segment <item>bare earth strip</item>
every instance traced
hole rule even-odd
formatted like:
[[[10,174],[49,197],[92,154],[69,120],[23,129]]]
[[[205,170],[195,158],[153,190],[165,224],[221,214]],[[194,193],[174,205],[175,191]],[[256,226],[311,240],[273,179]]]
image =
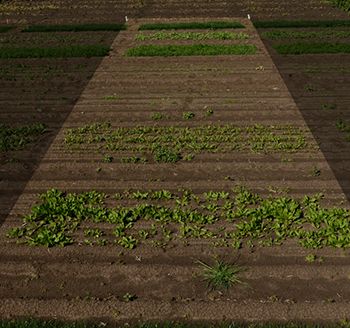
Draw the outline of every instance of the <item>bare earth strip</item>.
[[[290,194],[298,196],[323,192],[333,205],[343,202],[343,206],[348,206],[343,192],[261,40],[249,20],[241,19],[259,52],[252,56],[227,56],[184,58],[129,58],[124,56],[125,49],[136,44],[134,40],[138,25],[150,20],[132,20],[128,30],[120,33],[114,41],[112,53],[102,61],[8,217],[0,229],[0,317],[29,316],[73,319],[90,318],[121,321],[186,319],[203,320],[288,321],[292,320],[321,321],[344,320],[349,314],[350,299],[348,251],[328,249],[312,252],[324,257],[324,262],[308,264],[304,259],[308,251],[291,242],[278,247],[236,251],[213,246],[204,240],[196,241],[187,246],[178,243],[165,251],[144,244],[131,252],[117,246],[95,247],[76,245],[61,249],[32,248],[17,244],[4,236],[9,228],[21,224],[21,215],[28,212],[37,199],[36,194],[52,188],[74,191],[98,190],[113,193],[128,189],[167,189],[190,188],[197,192],[212,190],[228,190],[237,185],[243,184],[258,192],[266,193],[269,186],[289,189]],[[294,125],[304,130],[310,149],[287,155],[288,161],[281,160],[281,154],[257,154],[249,152],[205,153],[196,156],[192,162],[172,164],[126,164],[119,161],[122,154],[110,152],[116,160],[112,163],[101,163],[106,152],[91,148],[71,153],[64,146],[63,141],[67,129],[90,123],[109,121],[113,127],[156,126],[193,126],[216,124],[253,125],[257,123],[273,125]],[[198,258],[207,261],[216,253],[230,260],[238,259],[238,263],[248,268],[241,276],[249,287],[238,285],[224,293],[208,291],[195,262]],[[149,118],[152,112],[163,112],[170,116],[168,120],[156,122]],[[129,304],[121,300],[126,292],[137,294],[138,298]],[[188,122],[182,118],[182,112],[193,112],[196,116]],[[313,176],[311,172],[314,165],[321,169],[321,176]],[[204,115],[206,108],[212,108],[214,112],[210,119]],[[16,189],[15,183],[8,181],[7,190]],[[95,172],[98,167],[103,168],[100,173]],[[110,101],[105,97],[116,95]]]

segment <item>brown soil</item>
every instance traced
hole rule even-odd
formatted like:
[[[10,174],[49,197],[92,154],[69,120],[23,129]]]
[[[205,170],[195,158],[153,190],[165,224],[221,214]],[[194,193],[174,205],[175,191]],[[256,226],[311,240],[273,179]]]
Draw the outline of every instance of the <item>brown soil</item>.
[[[48,124],[49,130],[37,144],[20,152],[1,154],[0,207],[3,223],[0,230],[0,318],[11,318],[21,316],[50,317],[64,319],[93,319],[102,321],[171,320],[229,320],[253,322],[274,321],[293,321],[332,322],[347,318],[350,298],[348,251],[329,249],[309,251],[289,242],[279,247],[234,251],[229,248],[216,248],[204,241],[190,241],[190,246],[175,244],[164,250],[145,244],[129,252],[118,246],[92,247],[79,245],[50,249],[19,245],[5,237],[8,228],[21,224],[21,218],[37,200],[37,193],[54,187],[70,191],[98,190],[113,193],[127,189],[164,189],[191,188],[196,192],[227,189],[241,183],[266,195],[269,186],[291,189],[289,195],[298,197],[322,191],[326,194],[329,205],[339,204],[350,191],[349,179],[343,179],[347,166],[347,145],[342,142],[338,132],[327,128],[332,117],[318,115],[314,99],[325,100],[324,90],[315,91],[314,98],[304,95],[300,81],[315,83],[318,88],[324,86],[322,78],[333,79],[330,73],[300,75],[300,67],[307,65],[329,67],[328,56],[320,56],[319,62],[304,55],[303,60],[272,56],[274,63],[248,20],[243,20],[260,51],[254,56],[171,58],[128,58],[123,56],[125,49],[135,44],[136,25],[144,21],[130,21],[131,29],[120,33],[113,42],[113,53],[104,59],[24,60],[1,61],[0,66],[11,71],[1,78],[1,103],[7,110],[0,113],[1,122],[9,123],[42,121]],[[309,129],[307,136],[311,144],[322,148],[286,155],[290,161],[281,161],[282,154],[223,153],[198,155],[193,162],[172,165],[151,163],[143,165],[112,163],[102,163],[103,153],[88,149],[70,153],[61,144],[66,129],[95,121],[107,121],[116,126],[150,125],[155,124],[190,126],[220,122],[240,125],[260,123],[269,124],[291,124]],[[288,9],[280,2],[276,13],[273,1],[263,8],[249,0],[249,6],[209,2],[199,7],[199,2],[193,2],[185,8],[177,2],[146,2],[142,9],[123,2],[118,5],[125,7],[117,13],[122,17],[125,13],[143,16],[193,16],[193,11],[202,16],[228,16],[228,5],[236,17],[257,11],[261,18],[275,18],[288,11],[288,18],[311,18],[321,14],[323,18],[344,17],[338,10],[324,10],[329,7],[312,2],[314,10],[305,11],[306,2],[289,2]],[[240,276],[249,286],[237,285],[227,291],[210,291],[200,277],[200,269],[195,261],[199,259],[211,263],[214,255],[248,268]],[[56,23],[76,20],[67,9],[38,10],[37,16],[29,17],[28,13],[4,15],[2,19]],[[340,81],[347,81],[345,75],[334,75],[334,91],[326,98],[339,101],[337,108],[344,115],[347,105],[346,88],[338,87]],[[94,18],[99,21],[111,21],[111,14],[103,16],[107,9],[105,1],[84,6],[80,19],[88,21],[94,8]],[[172,119],[154,124],[149,115],[158,111],[168,112]],[[311,253],[324,258],[323,262],[306,263],[305,256]],[[192,122],[182,120],[182,111],[193,111],[196,115]],[[59,73],[46,77],[45,65],[54,65]],[[130,302],[123,302],[124,293],[136,294],[137,300]],[[208,119],[200,114],[208,107],[213,108],[215,114]],[[310,175],[313,166],[320,167],[321,175],[317,177]],[[18,71],[16,64],[27,64],[30,72]],[[108,101],[104,96],[118,95],[118,100]],[[12,158],[20,158],[18,163],[8,162]],[[34,74],[34,84],[27,74]],[[103,168],[100,173],[95,172],[97,167]],[[344,62],[337,61],[338,69]],[[325,136],[327,142],[319,143]]]

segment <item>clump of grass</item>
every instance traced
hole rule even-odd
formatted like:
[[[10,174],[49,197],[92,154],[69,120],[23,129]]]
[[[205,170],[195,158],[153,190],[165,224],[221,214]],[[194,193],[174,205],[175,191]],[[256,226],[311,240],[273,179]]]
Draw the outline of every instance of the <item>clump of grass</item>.
[[[7,26],[0,26],[0,33],[4,33],[9,31],[15,27],[13,26],[5,25]]]
[[[90,31],[115,31],[126,30],[126,24],[71,24],[69,25],[32,25],[22,30],[22,32],[69,32]]]
[[[161,56],[165,57],[170,56],[203,56],[226,55],[250,55],[255,54],[257,50],[255,45],[246,44],[242,45],[241,44],[235,45],[217,45],[198,44],[194,45],[144,45],[131,48],[127,50],[126,55],[129,56]]]
[[[321,27],[325,28],[332,27],[350,27],[350,20],[296,20],[292,21],[288,20],[273,20],[271,21],[256,21],[253,23],[256,28],[298,28],[317,27]]]
[[[199,22],[177,23],[156,23],[142,24],[139,28],[139,30],[166,30],[175,29],[173,30],[180,29],[219,29],[240,28],[244,28],[245,26],[238,22],[233,21],[231,22],[216,21],[212,22]]]
[[[208,32],[204,33],[196,32],[158,32],[150,34],[144,34],[140,33],[134,38],[138,41],[161,40],[220,40],[244,40],[249,38],[248,34],[240,32],[239,33],[229,32]]]
[[[273,45],[273,48],[280,54],[291,54],[295,55],[306,54],[324,54],[331,53],[350,53],[350,44],[344,43],[292,43],[290,44],[283,44]]]
[[[4,151],[17,150],[23,149],[26,145],[35,141],[35,139],[46,131],[46,127],[44,124],[38,123],[39,124],[27,125],[19,127],[11,127],[7,125],[0,124],[0,151]]]
[[[13,58],[58,58],[81,57],[102,57],[108,55],[110,49],[108,46],[100,45],[77,45],[73,46],[51,47],[44,48],[36,47],[2,47],[0,53],[0,58],[6,59]]]
[[[203,272],[202,274],[209,287],[212,289],[223,289],[221,288],[227,289],[233,285],[238,283],[241,284],[244,283],[239,279],[238,274],[245,270],[239,266],[226,263],[220,260],[216,260],[213,266],[211,266],[203,262],[198,260],[197,262],[202,266]]]
[[[281,39],[306,39],[327,38],[346,38],[350,37],[350,31],[337,31],[333,30],[317,31],[283,31],[275,30],[273,31],[269,31],[262,34],[265,38],[276,40]]]

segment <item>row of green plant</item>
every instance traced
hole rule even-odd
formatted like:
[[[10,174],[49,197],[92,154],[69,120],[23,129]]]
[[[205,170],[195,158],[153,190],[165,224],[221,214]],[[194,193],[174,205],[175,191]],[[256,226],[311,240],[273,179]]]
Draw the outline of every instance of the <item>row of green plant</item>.
[[[350,0],[328,0],[337,7],[347,12],[349,12],[350,10]]]
[[[102,45],[71,45],[73,46],[50,47],[40,48],[42,47],[1,47],[0,52],[0,58],[4,59],[15,58],[51,58],[49,57],[57,58],[80,57],[102,57],[108,55],[110,50],[110,47]]]
[[[65,146],[71,149],[85,149],[90,144],[96,149],[111,151],[123,151],[152,154],[157,162],[175,162],[189,154],[193,154],[206,152],[213,153],[220,152],[247,151],[267,153],[272,152],[294,152],[306,149],[308,145],[306,140],[305,133],[301,128],[290,126],[273,126],[257,124],[256,125],[239,127],[234,125],[208,125],[193,127],[175,127],[147,126],[112,128],[110,123],[94,123],[78,128],[68,129],[65,133],[64,142]]]
[[[5,26],[0,26],[0,33],[4,33],[9,31],[14,28],[14,26],[4,25]]]
[[[241,32],[236,33],[234,32],[219,31],[201,33],[199,32],[167,32],[161,31],[150,34],[146,34],[142,33],[137,34],[135,39],[138,41],[161,40],[241,40],[248,39],[249,35],[245,33]]]
[[[325,28],[332,27],[350,27],[350,20],[273,20],[269,21],[258,21],[252,22],[256,28],[298,28],[319,27]]]
[[[350,31],[325,30],[321,31],[294,31],[276,30],[272,30],[274,31],[270,31],[262,33],[262,37],[275,40],[282,39],[307,39],[328,38],[349,38],[350,36]]]
[[[340,120],[337,120],[336,125],[337,129],[345,133],[345,140],[350,142],[350,123],[346,122],[342,119],[338,119]]]
[[[245,26],[239,22],[233,21],[228,22],[220,21],[215,21],[211,22],[191,22],[175,23],[177,22],[171,23],[152,23],[144,24],[140,25],[139,30],[166,30],[189,29],[225,29],[244,28]]]
[[[240,186],[231,191],[209,191],[198,196],[189,190],[182,190],[175,193],[167,190],[148,192],[136,191],[131,194],[135,199],[135,205],[126,204],[117,193],[113,206],[111,197],[108,197],[109,206],[104,205],[107,198],[106,194],[94,191],[82,193],[67,193],[54,189],[48,191],[40,196],[41,202],[32,208],[31,213],[23,217],[23,224],[10,230],[8,236],[28,245],[63,246],[79,241],[84,242],[79,235],[83,222],[85,229],[84,236],[92,238],[83,240],[89,245],[104,245],[113,243],[131,250],[141,243],[151,243],[155,246],[166,247],[169,243],[197,239],[206,239],[212,242],[214,246],[240,248],[244,246],[250,247],[280,245],[286,240],[295,239],[302,247],[315,248],[329,247],[346,248],[350,246],[350,210],[338,207],[324,208],[320,204],[323,195],[305,196],[300,200],[284,196],[264,198]],[[109,226],[113,226],[113,235],[102,230],[102,226]],[[93,224],[99,224],[100,228],[94,228]]]
[[[251,323],[247,324],[241,323],[212,323],[184,322],[174,322],[170,321],[166,322],[152,322],[132,324],[127,324],[128,327],[133,328],[348,328],[350,323],[344,319],[342,322],[324,325],[320,324],[292,323],[291,322],[285,323],[257,323],[253,324]],[[95,323],[88,323],[83,321],[69,322],[63,322],[56,320],[49,320],[49,321],[34,319],[25,319],[2,319],[0,322],[0,328],[97,328],[106,327],[121,328],[127,326],[124,324],[119,324],[103,322]]]
[[[70,32],[91,31],[115,31],[126,30],[127,26],[124,24],[112,24],[104,23],[102,24],[82,24],[48,25],[31,25],[22,30],[22,32]]]
[[[346,43],[290,43],[288,44],[281,44],[273,45],[273,47],[279,54],[283,54],[285,55],[290,54],[294,55],[307,54],[325,54],[346,53],[350,53],[350,44]]]
[[[126,53],[127,56],[161,56],[165,57],[170,56],[205,56],[228,55],[250,55],[255,54],[257,50],[255,45],[246,44],[230,45],[218,45],[198,44],[193,45],[143,45],[134,47],[127,50]]]
[[[35,124],[16,127],[12,127],[4,124],[0,124],[0,151],[5,151],[18,150],[22,149],[28,144],[33,142],[42,134],[46,131],[46,125],[39,123]]]

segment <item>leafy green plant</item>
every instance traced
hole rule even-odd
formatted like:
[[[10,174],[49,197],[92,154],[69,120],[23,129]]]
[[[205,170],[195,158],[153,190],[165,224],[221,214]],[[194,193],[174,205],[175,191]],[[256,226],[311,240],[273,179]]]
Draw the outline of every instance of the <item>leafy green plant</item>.
[[[181,29],[219,29],[240,28],[244,28],[245,26],[238,22],[233,21],[229,22],[219,21],[214,21],[212,22],[197,22],[175,23],[152,23],[144,24],[140,25],[139,30],[167,30],[174,29],[172,30]]]
[[[111,163],[113,161],[113,157],[110,155],[105,155],[103,159],[103,162],[107,163]]]
[[[332,27],[350,27],[350,21],[348,20],[291,20],[270,20],[268,21],[258,21],[252,22],[256,28],[298,28],[317,27],[321,27],[325,28]]]
[[[251,55],[256,53],[257,49],[255,45],[248,44],[228,45],[218,45],[198,44],[193,45],[143,45],[130,48],[126,51],[126,56],[161,56],[165,57],[170,56],[205,56],[228,55]]]
[[[233,285],[238,283],[241,284],[243,283],[237,275],[244,270],[241,266],[229,264],[219,260],[215,261],[214,265],[211,266],[203,262],[198,260],[197,262],[201,265],[203,271],[202,275],[207,282],[209,287],[213,289],[218,289],[222,288],[227,289]]]
[[[273,48],[280,54],[292,54],[296,55],[301,54],[312,54],[335,53],[350,53],[350,44],[344,43],[313,43],[295,43],[281,44],[273,45]]]
[[[350,36],[350,31],[325,30],[321,31],[285,31],[275,30],[273,31],[269,31],[262,34],[264,38],[273,39],[271,40],[288,39],[309,39],[330,38],[332,39],[337,38],[349,38]]]
[[[195,114],[192,112],[184,112],[183,115],[183,117],[185,120],[189,120],[195,117]]]
[[[106,100],[112,100],[110,101],[114,100],[118,100],[120,98],[115,94],[111,95],[104,96],[105,101]]]
[[[121,158],[121,161],[124,163],[132,163],[136,164],[141,163],[147,163],[147,159],[143,157],[135,156],[131,156],[129,157],[125,157]]]
[[[159,147],[154,150],[154,158],[156,162],[163,163],[174,163],[178,162],[181,158],[181,154],[168,148],[163,147]]]
[[[337,7],[347,12],[349,12],[350,10],[350,0],[328,0]]]
[[[164,115],[162,113],[156,112],[158,113],[152,113],[151,115],[151,119],[154,120],[160,120],[164,118]]]
[[[136,300],[137,298],[138,297],[134,294],[126,293],[123,295],[123,300],[126,302],[130,302]]]

